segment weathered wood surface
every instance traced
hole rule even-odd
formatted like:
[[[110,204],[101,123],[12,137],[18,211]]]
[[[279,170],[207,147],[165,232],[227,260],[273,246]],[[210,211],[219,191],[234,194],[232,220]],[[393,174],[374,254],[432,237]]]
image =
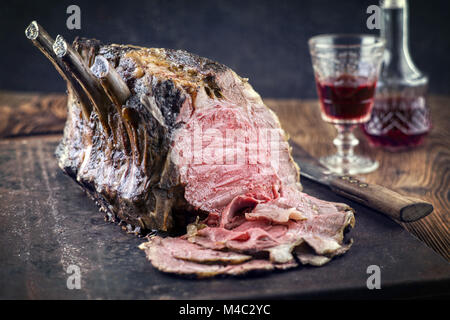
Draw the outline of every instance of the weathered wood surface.
[[[120,227],[104,221],[103,216],[72,179],[65,175],[58,167],[53,153],[60,136],[47,136],[0,139],[0,299],[208,299],[303,298],[331,297],[336,298],[413,297],[448,296],[450,283],[450,266],[445,260],[400,226],[384,216],[338,196],[322,186],[305,180],[303,184],[307,193],[328,201],[346,202],[356,209],[356,227],[347,235],[355,240],[352,248],[343,256],[335,259],[323,267],[303,267],[288,271],[234,278],[223,278],[199,280],[182,278],[161,273],[152,267],[138,246],[144,240],[124,231]],[[366,284],[368,276],[367,269],[369,265],[378,265],[381,271],[381,290],[368,290]],[[68,277],[72,275],[66,272],[71,264],[79,267],[81,278],[81,290],[69,290],[67,286]],[[173,310],[167,310],[167,316],[171,318]]]
[[[61,94],[43,94],[0,92],[0,138],[11,136],[61,132],[65,122],[66,116],[66,96]]]
[[[383,185],[403,194],[420,198],[431,202],[435,209],[431,215],[420,221],[402,225],[449,261],[450,256],[449,216],[450,210],[450,127],[450,97],[431,97],[430,102],[432,113],[433,129],[423,146],[407,152],[393,153],[369,147],[361,134],[357,134],[362,141],[357,151],[370,156],[380,161],[380,168],[375,172],[361,177],[369,182]],[[6,93],[2,92],[0,96],[0,137],[4,136],[58,132],[62,132],[66,111],[65,107],[66,99],[64,94],[45,95],[41,94]],[[317,101],[281,100],[265,99],[266,103],[277,113],[283,126],[290,135],[292,140],[297,143],[314,156],[318,157],[336,152],[331,140],[335,137],[335,130],[331,125],[324,123],[320,117]]]

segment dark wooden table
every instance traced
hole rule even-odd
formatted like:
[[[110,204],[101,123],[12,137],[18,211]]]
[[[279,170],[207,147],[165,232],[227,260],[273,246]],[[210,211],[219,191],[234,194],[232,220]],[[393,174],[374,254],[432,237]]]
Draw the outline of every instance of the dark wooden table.
[[[431,215],[419,221],[402,225],[450,262],[450,240],[448,227],[449,223],[450,197],[450,97],[431,97],[430,102],[432,113],[433,129],[423,146],[407,152],[393,153],[369,147],[360,133],[361,143],[357,150],[361,153],[377,159],[380,163],[380,168],[375,172],[361,177],[361,179],[386,186],[406,195],[415,196],[431,202],[435,209]],[[18,136],[26,136],[32,140],[35,135],[47,133],[61,133],[65,118],[65,94],[41,94],[0,92],[0,138],[7,139],[14,139]],[[285,100],[265,99],[266,103],[277,113],[284,128],[289,133],[292,140],[305,148],[308,152],[317,157],[335,152],[331,141],[335,135],[334,127],[322,122],[316,101]]]

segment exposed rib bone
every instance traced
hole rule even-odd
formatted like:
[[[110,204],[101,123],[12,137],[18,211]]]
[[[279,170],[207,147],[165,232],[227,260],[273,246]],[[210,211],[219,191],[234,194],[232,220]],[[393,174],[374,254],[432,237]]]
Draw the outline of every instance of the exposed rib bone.
[[[131,94],[129,89],[125,82],[117,72],[110,64],[107,59],[100,55],[95,57],[94,64],[91,66],[91,70],[95,76],[99,79],[104,89],[112,101],[113,101],[120,119],[124,126],[131,149],[133,161],[136,161],[139,153],[137,142],[136,130],[130,123],[129,121],[124,118],[123,113],[126,108],[122,109],[123,105]]]
[[[53,45],[53,50],[57,57],[61,58],[65,66],[68,70],[77,80],[80,85],[84,88],[93,104],[101,122],[108,135],[110,134],[111,129],[108,123],[108,115],[110,107],[113,105],[113,101],[109,97],[102,86],[100,82],[93,74],[83,60],[83,58],[66,42],[62,36],[58,35]]]
[[[67,71],[62,62],[54,53],[53,48],[54,41],[51,37],[36,21],[32,21],[26,29],[25,34],[28,39],[51,61],[55,68],[68,84],[70,90],[73,92],[80,103],[84,119],[89,120],[91,109],[92,111],[92,104],[84,90],[72,75],[71,73]]]
[[[95,76],[101,80],[103,87],[113,95],[121,105],[127,100],[131,93],[127,85],[116,70],[110,64],[107,59],[100,55],[95,57],[94,63],[91,67],[91,70]]]

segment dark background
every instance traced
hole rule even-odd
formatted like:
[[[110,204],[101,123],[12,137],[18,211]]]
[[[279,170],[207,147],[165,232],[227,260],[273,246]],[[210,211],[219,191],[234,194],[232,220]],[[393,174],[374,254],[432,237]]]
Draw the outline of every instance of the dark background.
[[[378,0],[311,0],[299,1],[279,0],[275,1],[255,0],[228,1],[200,0],[128,0],[92,1],[2,1],[0,8],[0,90],[41,91],[65,91],[65,84],[51,65],[37,49],[32,46],[24,36],[24,30],[31,20],[37,20],[54,38],[59,33],[70,41],[77,35],[100,39],[105,42],[128,43],[151,47],[181,48],[218,61],[229,66],[242,76],[250,78],[250,82],[263,97],[315,98],[315,90],[307,42],[309,37],[322,33],[351,32],[370,33],[366,27],[367,7],[372,4],[378,4]],[[450,0],[410,0],[410,45],[413,58],[418,67],[430,76],[430,92],[437,94],[450,94],[450,76],[448,72],[450,61]],[[66,9],[71,3],[81,7],[81,30],[67,30],[66,25]]]

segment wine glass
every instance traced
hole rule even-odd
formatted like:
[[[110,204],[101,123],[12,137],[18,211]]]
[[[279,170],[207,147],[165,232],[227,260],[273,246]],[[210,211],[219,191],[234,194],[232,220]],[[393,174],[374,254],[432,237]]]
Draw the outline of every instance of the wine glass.
[[[382,38],[370,35],[361,35],[332,34],[315,36],[309,40],[309,45],[321,109],[322,119],[334,125],[338,132],[337,136],[333,141],[337,149],[337,153],[320,159],[321,163],[327,167],[330,171],[341,174],[356,174],[372,172],[378,168],[378,163],[369,158],[354,154],[354,148],[359,142],[353,133],[354,127],[369,120],[373,104],[376,84],[383,56],[385,43]]]

